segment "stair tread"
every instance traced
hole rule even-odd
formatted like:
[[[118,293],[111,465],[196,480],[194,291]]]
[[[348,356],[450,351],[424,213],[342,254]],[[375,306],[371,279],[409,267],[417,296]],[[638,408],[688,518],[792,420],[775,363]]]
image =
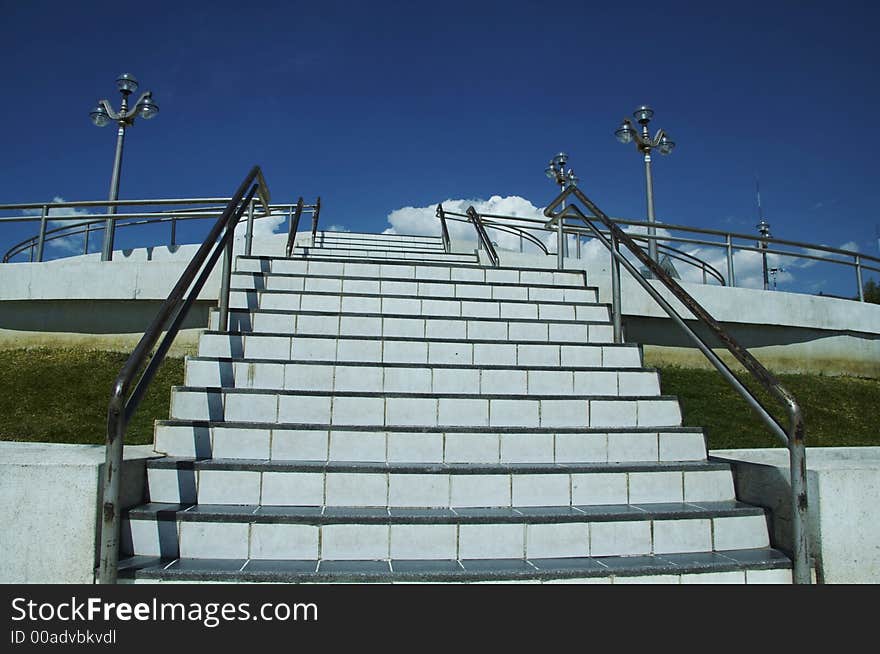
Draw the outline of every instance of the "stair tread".
[[[157,557],[135,556],[120,561],[120,577],[124,579],[159,579],[189,581],[249,581],[316,582],[374,581],[381,582],[406,581],[474,581],[537,580],[635,576],[659,574],[687,574],[755,570],[790,569],[791,563],[783,553],[771,547],[752,550],[686,553],[627,557],[591,557],[540,559],[378,560],[288,560],[226,559],[161,559]]]

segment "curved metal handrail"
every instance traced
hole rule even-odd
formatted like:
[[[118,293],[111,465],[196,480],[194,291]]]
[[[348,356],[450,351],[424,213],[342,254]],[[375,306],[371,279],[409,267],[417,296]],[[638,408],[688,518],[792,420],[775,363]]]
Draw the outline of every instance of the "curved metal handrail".
[[[729,383],[759,416],[772,433],[784,442],[789,451],[792,498],[792,518],[794,579],[795,583],[810,584],[810,573],[806,523],[808,499],[806,482],[805,429],[803,414],[793,394],[787,389],[750,353],[744,348],[689,294],[638,245],[636,241],[595,205],[578,187],[570,186],[546,207],[544,215],[560,221],[569,216],[583,221],[610,252],[614,268],[623,265],[632,276],[682,329]],[[785,408],[789,419],[788,429],[781,426],[760,401],[739,380],[730,369],[685,321],[675,309],[619,251],[618,247],[621,243],[701,322],[713,333],[734,357],[768,393]],[[589,217],[575,205],[565,201],[572,196],[579,200],[592,213]],[[593,223],[594,219],[600,220],[611,234],[610,240]],[[612,291],[619,302],[619,286]],[[561,206],[563,210],[554,214],[554,209]]]
[[[230,281],[232,262],[232,251],[235,228],[254,197],[258,195],[266,212],[270,212],[269,193],[260,168],[255,165],[242,182],[230,201],[191,260],[119,373],[113,385],[108,407],[106,453],[103,475],[103,492],[98,583],[115,583],[117,577],[120,517],[119,495],[124,439],[127,427],[145,392],[165,357],[176,335],[221,255],[223,256],[218,329],[222,330],[228,327]],[[134,380],[143,367],[144,369],[135,385]],[[150,354],[158,342],[156,351]],[[159,341],[164,331],[166,336]]]
[[[472,205],[467,210],[467,214],[477,233],[478,238],[483,247],[486,251],[491,262],[494,267],[498,267],[499,263],[499,258],[493,244],[489,238],[486,232],[479,215]]]
[[[300,196],[297,202],[295,212],[291,217],[289,222],[288,237],[285,251],[288,258],[290,258],[294,245],[295,238],[298,228],[304,205],[303,197]]]

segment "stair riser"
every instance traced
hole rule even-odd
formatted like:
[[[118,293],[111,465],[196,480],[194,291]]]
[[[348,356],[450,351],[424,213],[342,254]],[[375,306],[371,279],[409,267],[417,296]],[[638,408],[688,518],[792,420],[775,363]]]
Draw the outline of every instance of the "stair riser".
[[[534,399],[434,398],[309,395],[207,391],[173,389],[170,416],[175,419],[349,426],[472,427],[596,428],[619,427],[678,427],[682,421],[678,401],[674,399]]]
[[[156,450],[170,456],[207,458],[352,462],[423,463],[575,463],[701,461],[706,457],[705,441],[701,433],[679,432],[558,434],[550,433],[466,433],[384,432],[272,429],[251,429],[227,427],[201,427],[159,424],[156,428]]]
[[[375,243],[381,243],[398,244],[404,246],[408,246],[422,247],[425,245],[435,245],[442,248],[442,240],[440,236],[424,235],[396,234],[382,234],[359,232],[324,230],[318,230],[316,234],[317,239],[321,239],[354,240]]]
[[[510,300],[540,302],[597,303],[596,289],[563,287],[558,288],[507,284],[457,283],[376,280],[344,278],[261,275],[238,273],[232,276],[231,288],[286,292],[327,293],[342,293],[346,294],[424,297],[447,299],[459,299]]]
[[[199,340],[199,356],[207,357],[269,359],[281,361],[309,361],[420,364],[444,364],[514,366],[642,368],[641,350],[630,345],[597,345],[545,343],[521,344],[455,343],[426,339],[418,341],[384,341],[372,339],[289,336],[204,334]],[[450,338],[450,331],[446,330],[434,338]],[[467,324],[457,323],[448,326],[462,328],[467,329]],[[342,320],[342,324],[348,329],[349,321]]]
[[[622,556],[757,548],[768,546],[766,522],[762,516],[674,520],[648,520],[621,522],[599,522],[504,524],[342,524],[320,525],[264,523],[124,520],[122,527],[122,552],[164,557],[298,560],[477,559],[535,559],[594,556]]]
[[[585,288],[585,276],[583,272],[570,272],[546,270],[497,269],[474,266],[411,265],[332,261],[292,260],[276,258],[254,258],[238,257],[234,272],[291,274],[313,276],[351,277],[377,280],[388,279],[426,281],[476,282],[493,284],[544,285]]]
[[[423,243],[401,244],[390,242],[384,242],[350,239],[323,238],[318,235],[314,247],[306,244],[297,244],[296,252],[306,248],[316,251],[326,249],[359,252],[372,252],[379,251],[393,254],[398,253],[423,253],[429,255],[447,255],[441,243]]]
[[[657,372],[619,371],[555,371],[551,370],[456,368],[360,366],[346,365],[223,362],[189,359],[186,364],[185,385],[190,386],[343,392],[432,393],[466,393],[493,395],[540,395],[655,396],[661,394]]]
[[[385,315],[432,316],[447,318],[477,318],[546,321],[573,321],[606,322],[610,320],[609,308],[603,305],[579,305],[515,302],[500,300],[457,300],[420,299],[413,297],[379,297],[329,294],[306,294],[297,292],[271,293],[233,291],[230,295],[230,308],[253,311],[264,310],[337,314],[341,312],[365,315]]]
[[[354,258],[377,260],[410,261],[448,263],[458,263],[473,264],[477,262],[474,254],[447,254],[441,251],[435,253],[427,252],[415,252],[403,250],[397,251],[392,251],[381,249],[363,249],[326,247],[320,245],[316,247],[305,247],[297,246],[292,254],[292,258],[301,257],[337,258],[347,260]]]
[[[572,506],[727,501],[735,499],[732,476],[727,470],[562,473],[554,474],[515,473],[473,474],[378,472],[309,472],[242,470],[179,470],[171,468],[149,468],[148,473],[149,494],[151,502],[280,506],[373,507],[384,508],[439,508]]]
[[[549,342],[562,343],[613,343],[613,327],[609,324],[584,324],[569,322],[510,321],[502,319],[485,320],[461,318],[452,319],[436,318],[364,316],[359,314],[343,315],[333,312],[325,314],[294,314],[238,311],[230,311],[230,330],[263,334],[284,334],[310,336],[353,336],[417,338],[456,338],[473,341],[504,341],[497,346],[511,348],[516,344]],[[210,329],[218,331],[219,314],[214,310],[209,321]]]

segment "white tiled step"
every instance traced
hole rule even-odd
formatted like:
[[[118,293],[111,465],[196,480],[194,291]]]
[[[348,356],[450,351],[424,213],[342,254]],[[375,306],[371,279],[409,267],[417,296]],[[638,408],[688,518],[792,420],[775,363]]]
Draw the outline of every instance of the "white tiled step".
[[[459,263],[474,264],[477,260],[474,254],[449,254],[440,250],[435,252],[429,251],[401,250],[367,249],[340,247],[327,247],[318,245],[318,247],[309,247],[297,246],[292,253],[292,258],[313,256],[323,258],[365,259],[374,260],[415,261],[446,263]]]
[[[366,560],[411,559],[455,560],[484,559],[536,559],[596,556],[626,556],[761,548],[769,546],[765,518],[759,514],[746,516],[685,519],[662,519],[616,522],[582,522],[455,524],[294,524],[263,522],[215,522],[184,520],[167,523],[162,530],[155,519],[123,519],[121,550],[138,555],[195,558]]]
[[[466,393],[496,395],[525,395],[532,394],[618,396],[654,396],[660,394],[659,376],[655,371],[606,370],[593,368],[585,370],[537,369],[525,367],[515,368],[441,367],[393,365],[354,365],[311,363],[288,363],[208,360],[188,358],[185,368],[185,386],[351,392],[363,391],[397,393]]]
[[[412,235],[382,234],[351,232],[325,231],[319,230],[316,235],[317,240],[348,242],[359,242],[402,247],[442,247],[442,238],[438,236]]]
[[[603,322],[592,323],[571,321],[565,322],[547,320],[463,317],[419,317],[417,313],[411,317],[368,315],[361,313],[341,313],[328,308],[328,312],[292,313],[281,310],[250,311],[244,310],[230,310],[230,331],[280,335],[285,334],[315,336],[354,336],[458,339],[476,341],[493,341],[500,347],[513,348],[517,343],[542,342],[591,343],[613,343],[613,326],[605,318]],[[219,321],[219,313],[212,309],[209,320],[210,328],[216,331]],[[607,308],[595,307],[607,314]],[[461,361],[456,354],[455,360],[450,363]]]
[[[312,277],[308,276],[252,273],[234,273],[231,282],[232,289],[312,292],[410,297],[429,297],[435,299],[485,299],[542,302],[597,303],[597,292],[595,288],[564,286],[545,286],[505,283],[421,281],[338,277]]]
[[[410,242],[382,241],[370,239],[354,238],[340,238],[317,234],[314,247],[321,248],[347,249],[358,250],[379,250],[389,252],[399,252],[403,251],[412,252],[445,253],[443,245],[441,241],[429,242]]]
[[[416,297],[399,297],[375,296],[328,293],[232,291],[230,295],[230,308],[242,310],[275,310],[295,312],[332,313],[348,313],[366,315],[398,315],[506,319],[549,321],[583,321],[600,322],[611,320],[608,305],[592,304],[545,303],[538,302],[482,299],[424,299]],[[399,283],[405,287],[415,291],[416,284]]]
[[[235,272],[286,274],[317,276],[349,277],[373,279],[394,279],[398,280],[472,282],[499,284],[524,284],[585,287],[585,271],[562,271],[509,268],[489,268],[481,266],[429,265],[410,264],[372,263],[349,261],[330,261],[240,256],[236,258]]]
[[[466,337],[469,324],[458,321],[453,325],[447,324],[444,332],[428,338],[416,333],[408,339],[385,333],[381,338],[339,338],[327,335],[301,336],[246,334],[203,333],[199,341],[199,356],[206,357],[269,359],[280,361],[309,361],[418,364],[451,364],[507,366],[642,368],[641,348],[632,344],[534,343],[490,343],[449,341],[460,334],[450,328],[464,326]],[[379,330],[399,331],[400,324],[392,323],[394,319],[362,318],[361,329],[371,329],[371,321],[379,320]],[[342,320],[346,330],[357,329],[358,322]],[[442,326],[431,323],[430,327],[439,331]]]
[[[675,427],[681,424],[680,406],[676,398],[664,396],[648,398],[533,396],[488,397],[472,396],[412,396],[380,394],[340,394],[258,391],[173,387],[171,401],[171,417],[175,419],[346,426],[471,427],[554,427],[573,428],[608,427]]]
[[[377,462],[422,464],[575,463],[705,461],[706,446],[703,433],[695,429],[608,431],[601,430],[565,432],[552,430],[458,431],[433,430],[429,431],[385,430],[357,431],[297,428],[291,425],[264,426],[224,423],[212,426],[188,423],[184,421],[158,421],[155,430],[155,450],[172,457],[185,457],[287,461]]]

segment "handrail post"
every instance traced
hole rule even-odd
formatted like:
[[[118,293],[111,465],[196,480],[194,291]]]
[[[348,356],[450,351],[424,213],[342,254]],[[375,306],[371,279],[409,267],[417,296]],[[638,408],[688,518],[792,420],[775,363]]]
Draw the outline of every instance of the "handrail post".
[[[702,278],[702,282],[704,285],[707,284],[707,272],[706,268],[705,263],[701,263]]]
[[[245,256],[251,256],[252,250],[254,215],[254,199],[251,200],[248,206],[248,214],[245,238],[245,245],[244,252]]]
[[[564,242],[562,214],[561,211],[557,218],[557,270],[564,270]]]
[[[170,244],[171,248],[176,247],[176,216],[171,216],[171,227]]]
[[[41,211],[40,228],[38,239],[36,258],[37,262],[43,262],[45,240],[47,224],[48,206],[44,204]]]
[[[316,243],[315,243],[320,210],[321,202],[320,196],[318,196],[316,203],[315,208],[312,215],[312,226],[311,230],[312,244],[311,242],[312,247],[316,247]]]
[[[615,253],[619,253],[619,248],[616,235],[612,232],[611,235],[612,251],[610,252],[611,260],[612,308],[613,331],[614,343],[623,343],[622,322],[621,289],[620,286],[620,265]]]
[[[858,289],[858,297],[860,302],[864,302],[864,290],[862,276],[861,263],[861,259],[859,255],[855,255],[854,258],[857,279]]]
[[[444,248],[444,252],[449,253],[451,252],[451,243],[445,216],[445,213],[443,209],[442,204],[438,204],[437,210],[437,214],[440,219],[441,225],[441,235]]]
[[[106,449],[103,476],[101,509],[101,535],[98,578],[98,584],[116,584],[118,572],[119,533],[120,527],[119,515],[120,475],[123,457],[125,422],[120,393],[116,392],[108,412],[108,431],[112,436]]]
[[[234,225],[229,225],[226,230],[232,230],[233,234],[230,235],[224,248],[221,277],[221,285],[219,301],[219,311],[217,331],[229,331],[229,302],[230,292],[234,237]]]
[[[734,260],[733,251],[732,236],[728,233],[726,236],[727,268],[728,278],[727,283],[730,288],[735,286]]]
[[[91,227],[90,223],[87,223],[84,238],[84,242],[83,253],[84,255],[88,254],[88,250],[89,242]]]

